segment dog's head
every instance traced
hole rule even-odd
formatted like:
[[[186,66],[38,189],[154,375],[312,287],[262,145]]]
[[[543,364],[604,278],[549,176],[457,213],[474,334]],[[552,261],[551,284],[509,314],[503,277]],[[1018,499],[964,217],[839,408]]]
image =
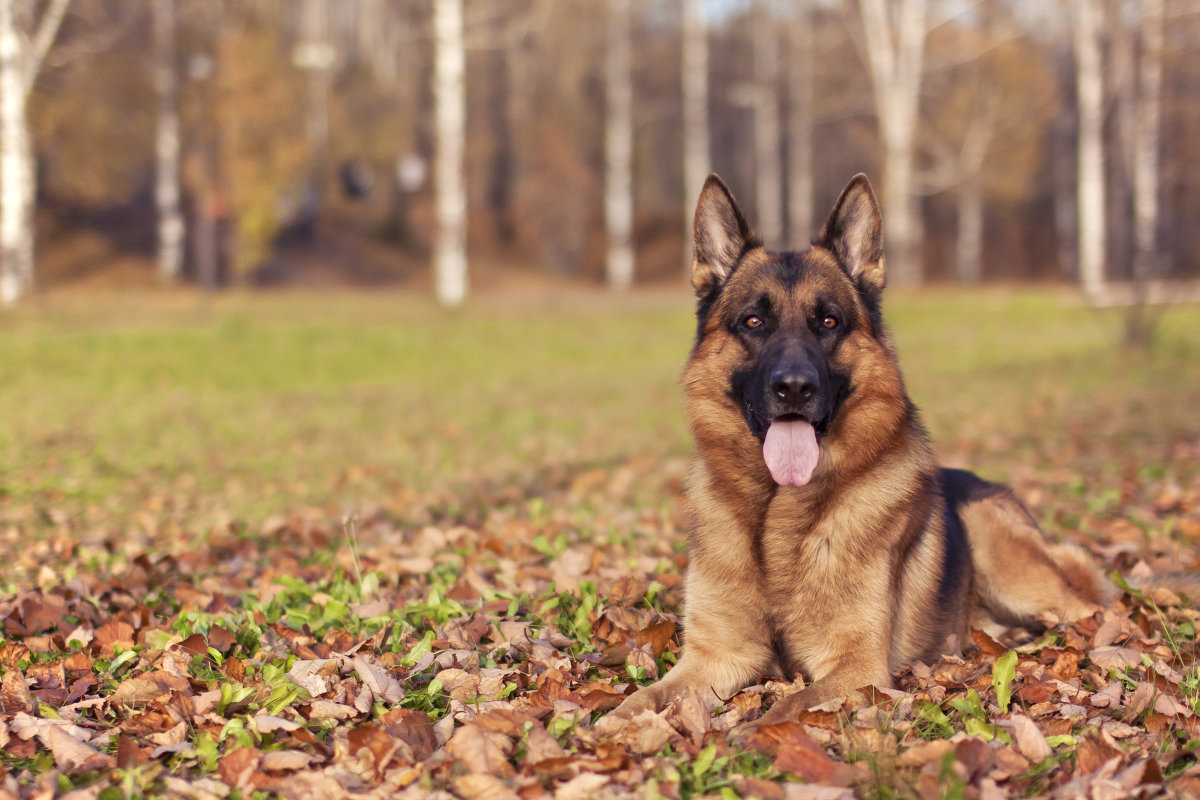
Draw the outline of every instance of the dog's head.
[[[697,436],[734,437],[728,410],[736,409],[743,427],[737,434],[743,450],[760,447],[763,462],[777,485],[803,486],[811,481],[822,455],[847,428],[839,420],[870,372],[904,396],[880,318],[880,297],[885,281],[880,209],[868,180],[860,173],[845,188],[812,247],[806,251],[772,252],[764,249],[753,234],[727,186],[714,174],[707,179],[695,211],[692,283],[699,297],[697,343],[685,374],[692,425]]]

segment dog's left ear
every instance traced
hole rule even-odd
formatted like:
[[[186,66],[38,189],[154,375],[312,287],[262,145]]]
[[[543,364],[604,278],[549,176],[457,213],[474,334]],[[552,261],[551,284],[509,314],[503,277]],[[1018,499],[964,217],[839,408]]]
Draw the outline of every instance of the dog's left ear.
[[[886,279],[882,241],[882,218],[878,203],[866,174],[859,173],[853,177],[838,199],[815,244],[831,250],[847,274],[862,288],[877,294],[885,287]]]

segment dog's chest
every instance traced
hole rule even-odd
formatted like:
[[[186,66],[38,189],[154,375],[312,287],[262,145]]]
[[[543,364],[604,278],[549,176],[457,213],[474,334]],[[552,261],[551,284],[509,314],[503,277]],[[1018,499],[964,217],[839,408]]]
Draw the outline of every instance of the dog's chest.
[[[762,557],[762,587],[768,603],[776,607],[817,607],[832,603],[844,603],[848,594],[856,594],[864,582],[873,583],[886,577],[886,521],[868,512],[853,512],[843,504],[818,515],[809,507],[795,503],[785,501],[773,503],[764,521],[760,541]]]

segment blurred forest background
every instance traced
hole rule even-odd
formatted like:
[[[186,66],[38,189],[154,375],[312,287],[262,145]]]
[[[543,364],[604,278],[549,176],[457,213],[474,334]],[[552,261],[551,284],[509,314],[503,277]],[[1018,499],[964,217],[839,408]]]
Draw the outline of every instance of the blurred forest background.
[[[715,169],[728,181],[769,247],[804,246],[851,174],[868,171],[885,208],[891,280],[898,283],[1013,281],[1079,282],[1093,300],[1144,299],[1161,282],[1200,278],[1200,103],[1200,4],[1194,0],[648,0],[0,0],[0,295],[10,304],[38,287],[190,283],[207,288],[253,285],[403,285],[430,291],[452,306],[472,287],[547,276],[617,286],[682,282],[691,209],[704,176]]]

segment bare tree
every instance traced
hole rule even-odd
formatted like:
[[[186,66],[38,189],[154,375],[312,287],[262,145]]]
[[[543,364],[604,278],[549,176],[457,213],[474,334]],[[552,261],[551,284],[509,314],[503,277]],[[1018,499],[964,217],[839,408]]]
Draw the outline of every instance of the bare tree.
[[[180,117],[177,87],[176,60],[177,17],[174,0],[154,0],[152,8],[154,44],[154,71],[156,98],[155,173],[155,198],[157,211],[158,267],[160,280],[167,284],[177,283],[182,275],[185,227],[181,204],[181,160]]]
[[[1102,299],[1105,281],[1105,245],[1106,235],[1105,212],[1105,177],[1103,129],[1103,78],[1100,41],[1101,29],[1099,0],[1076,0],[1076,55],[1078,126],[1078,252],[1079,274],[1083,289],[1091,301],[1097,302]]]
[[[606,65],[605,154],[605,221],[608,241],[606,267],[608,285],[617,289],[627,289],[632,283],[634,271],[632,154],[633,146],[633,106],[631,29],[632,0],[609,0]]]
[[[711,170],[711,143],[708,101],[709,82],[708,77],[708,25],[704,0],[683,0],[682,51],[683,136],[684,214],[685,269],[691,270],[692,212],[707,175]]]
[[[439,227],[434,254],[436,293],[440,304],[449,307],[460,306],[466,296],[468,285],[466,246],[467,203],[464,171],[466,106],[465,97],[465,56],[462,0],[435,0],[433,20],[435,45],[434,94],[437,151],[435,181],[437,219]]]
[[[1152,324],[1144,308],[1150,280],[1158,275],[1157,233],[1159,212],[1159,160],[1162,109],[1161,99],[1164,45],[1164,0],[1141,0],[1139,26],[1140,54],[1132,136],[1134,243],[1133,275],[1134,303],[1127,320],[1126,337],[1130,343],[1144,345],[1150,341]]]
[[[922,227],[914,177],[916,135],[925,43],[928,31],[927,0],[857,0],[878,123],[884,151],[883,207],[889,211],[884,221],[889,258],[889,280],[897,284],[918,285],[924,279],[918,251],[922,236]]]
[[[779,97],[779,28],[771,7],[771,0],[756,0],[759,34],[755,39],[754,54],[755,87],[754,92],[754,121],[756,205],[757,231],[769,246],[781,247],[783,232]]]
[[[789,89],[788,144],[788,241],[795,246],[801,246],[806,238],[815,235],[814,204],[815,183],[812,159],[813,139],[814,87],[813,71],[814,67],[812,24],[812,13],[807,4],[799,4],[794,17],[789,23],[790,39],[790,56],[787,60],[787,82]]]
[[[70,0],[51,0],[35,23],[33,36],[28,38],[18,27],[17,14],[19,3],[14,0],[0,0],[0,303],[9,306],[32,288],[34,276],[34,213],[36,197],[36,178],[27,111],[28,97],[47,53],[56,36]]]

